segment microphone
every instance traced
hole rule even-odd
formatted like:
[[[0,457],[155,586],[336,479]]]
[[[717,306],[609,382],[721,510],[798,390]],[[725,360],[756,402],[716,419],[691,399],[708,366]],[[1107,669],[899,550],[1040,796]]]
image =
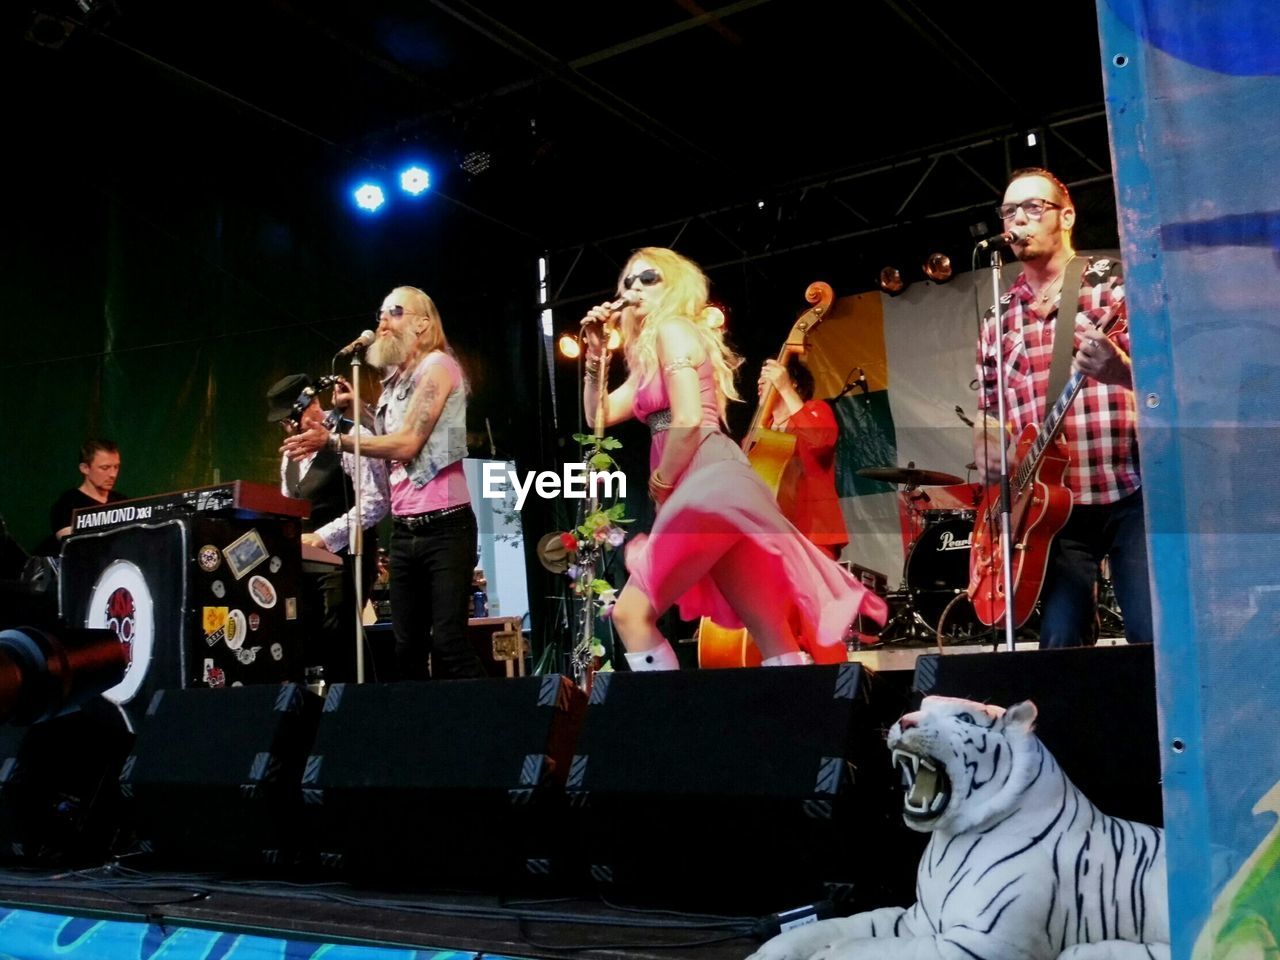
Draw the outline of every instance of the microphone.
[[[374,331],[365,329],[358,338],[347,345],[335,354],[335,357],[347,357],[364,350],[373,343],[376,338]]]
[[[624,292],[622,296],[616,300],[606,305],[612,315],[619,314],[626,306],[638,304],[638,293],[632,289]],[[598,321],[588,319],[584,319],[580,325],[584,327],[590,324]]]
[[[621,297],[609,304],[610,311],[615,314],[621,312],[626,306],[633,305],[639,302],[638,291],[629,289],[623,292]]]
[[[995,247],[1011,246],[1024,238],[1018,231],[1010,230],[979,242],[976,246],[976,250],[983,251]]]

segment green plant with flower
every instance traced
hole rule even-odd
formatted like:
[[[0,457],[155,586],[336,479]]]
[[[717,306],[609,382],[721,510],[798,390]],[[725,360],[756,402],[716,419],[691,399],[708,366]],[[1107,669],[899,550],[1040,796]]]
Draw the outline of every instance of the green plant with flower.
[[[626,504],[619,502],[604,504],[593,498],[588,501],[592,507],[573,530],[561,534],[561,543],[572,558],[566,574],[571,581],[571,591],[583,601],[580,641],[575,645],[572,658],[575,670],[589,671],[592,661],[600,661],[595,671],[612,670],[604,646],[594,634],[595,618],[607,615],[616,600],[617,590],[602,574],[607,553],[622,546],[625,541],[625,525],[634,522],[625,516]],[[616,438],[576,433],[572,438],[583,447],[583,459],[588,468],[588,489],[593,489],[590,473],[616,469],[617,465],[610,452],[623,446]]]

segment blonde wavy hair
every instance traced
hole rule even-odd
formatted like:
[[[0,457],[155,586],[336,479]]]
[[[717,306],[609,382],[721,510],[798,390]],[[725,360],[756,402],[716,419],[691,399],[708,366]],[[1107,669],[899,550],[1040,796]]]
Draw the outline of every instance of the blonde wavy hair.
[[[407,312],[427,318],[428,327],[424,334],[423,347],[423,355],[438,349],[454,355],[444,333],[442,322],[438,309],[431,297],[419,288],[410,286],[401,286],[393,289],[392,294],[400,297]]]
[[[663,281],[661,299],[654,303],[643,321],[637,318],[634,311],[625,312],[622,330],[625,358],[629,369],[638,373],[640,382],[648,379],[658,368],[657,332],[662,320],[681,316],[690,321],[702,346],[713,366],[720,412],[723,420],[728,401],[741,401],[735,382],[736,371],[743,361],[724,341],[721,312],[708,306],[709,282],[702,270],[692,261],[668,248],[646,247],[634,251],[624,267],[617,286],[622,296],[622,279],[632,273],[634,264],[641,259],[659,271]]]
[[[442,320],[438,309],[432,298],[420,288],[409,286],[400,286],[392,290],[391,295],[398,295],[407,312],[425,317],[429,322],[423,335],[421,356],[425,356],[436,350],[440,350],[457,362],[462,378],[461,386],[464,394],[469,395],[471,391],[470,380],[458,356],[448,341],[443,329]]]

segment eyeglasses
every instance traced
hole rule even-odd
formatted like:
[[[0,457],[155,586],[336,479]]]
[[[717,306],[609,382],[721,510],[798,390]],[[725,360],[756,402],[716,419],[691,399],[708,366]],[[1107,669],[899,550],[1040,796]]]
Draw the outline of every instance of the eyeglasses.
[[[629,275],[624,277],[622,283],[622,290],[630,290],[634,282],[638,280],[643,286],[652,286],[662,281],[662,276],[658,270],[650,268],[635,274]]]
[[[394,306],[380,308],[376,315],[380,319],[383,314],[394,318],[398,318],[406,314],[406,309],[401,305],[392,305]]]
[[[1018,208],[1022,209],[1030,220],[1039,221],[1047,209],[1062,209],[1062,205],[1040,198],[1031,198],[1017,203],[1008,203],[997,206],[996,211],[1002,221],[1007,221],[1015,218]]]

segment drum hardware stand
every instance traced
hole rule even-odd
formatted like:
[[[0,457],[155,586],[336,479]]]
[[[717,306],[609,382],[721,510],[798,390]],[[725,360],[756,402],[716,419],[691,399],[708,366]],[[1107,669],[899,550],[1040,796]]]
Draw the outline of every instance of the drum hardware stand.
[[[908,567],[912,548],[921,538],[924,526],[923,511],[919,504],[931,502],[931,498],[914,484],[907,483],[902,485],[902,496],[907,508],[911,542],[905,553],[902,574],[898,590],[894,593],[889,594],[889,599],[899,598],[902,605],[886,622],[881,632],[882,643],[929,641],[934,630],[918,610],[915,600],[916,592],[911,589],[908,580]],[[908,461],[908,470],[915,467],[914,461]]]

